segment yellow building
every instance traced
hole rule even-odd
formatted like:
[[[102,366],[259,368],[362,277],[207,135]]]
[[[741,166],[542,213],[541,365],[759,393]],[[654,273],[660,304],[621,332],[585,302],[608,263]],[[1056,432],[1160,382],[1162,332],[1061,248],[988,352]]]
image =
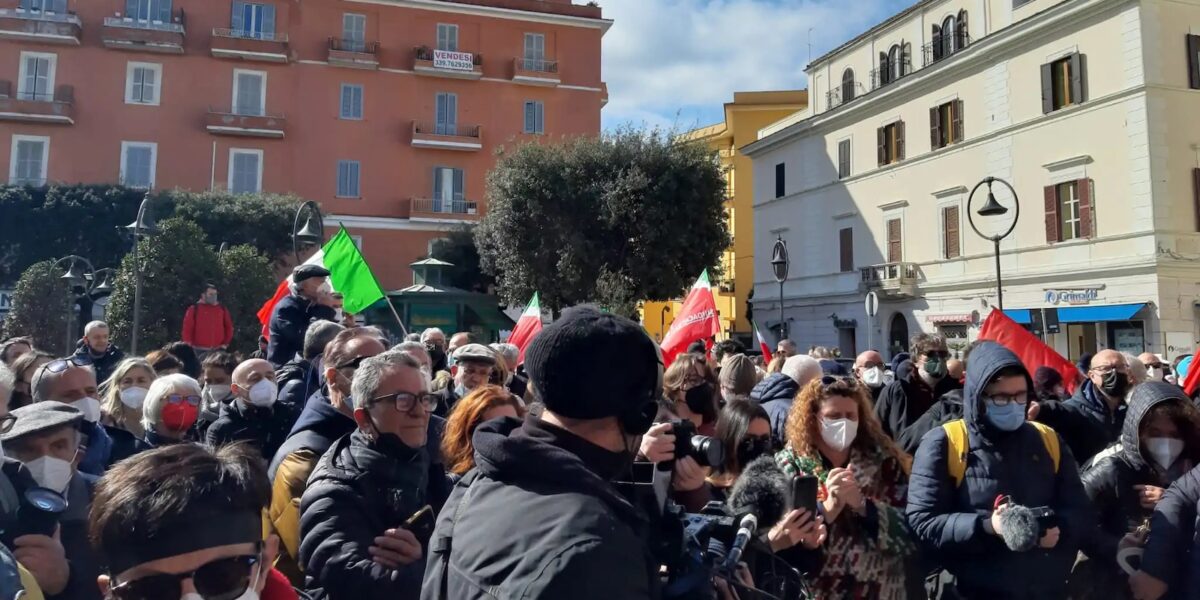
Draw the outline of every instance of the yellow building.
[[[726,207],[733,244],[722,256],[723,277],[712,280],[717,308],[721,318],[723,335],[748,342],[753,333],[746,314],[747,297],[753,287],[754,275],[753,182],[750,159],[737,152],[739,148],[757,140],[759,130],[804,109],[808,103],[807,90],[789,91],[735,92],[733,102],[724,104],[725,122],[694,130],[683,135],[685,139],[703,140],[717,153],[726,174],[728,195]],[[644,302],[642,313],[643,326],[655,340],[661,341],[681,306],[681,299],[672,302]]]

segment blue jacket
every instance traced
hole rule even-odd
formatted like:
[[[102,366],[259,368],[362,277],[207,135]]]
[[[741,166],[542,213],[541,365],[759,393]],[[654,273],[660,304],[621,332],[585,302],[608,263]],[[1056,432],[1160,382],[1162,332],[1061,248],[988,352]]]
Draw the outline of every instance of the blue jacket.
[[[786,444],[786,424],[788,415],[795,397],[799,389],[797,382],[790,377],[781,373],[775,373],[768,376],[756,385],[751,392],[750,398],[759,403],[767,413],[770,421],[773,441],[780,447]]]
[[[335,321],[336,313],[333,308],[318,304],[296,294],[290,294],[278,302],[273,310],[269,323],[269,343],[266,358],[278,369],[290,361],[302,350],[304,337],[310,324],[317,320]]]
[[[108,467],[113,462],[112,457],[114,443],[101,424],[85,421],[81,421],[80,430],[86,437],[86,450],[83,457],[78,466],[78,470],[84,473],[98,477],[103,475]]]
[[[1066,598],[1066,581],[1083,536],[1094,523],[1089,503],[1080,480],[1076,463],[1065,443],[1060,445],[1060,463],[1057,474],[1038,430],[1028,423],[1012,433],[1000,431],[984,419],[982,392],[1002,369],[1009,367],[1023,368],[1019,359],[1005,347],[989,341],[973,349],[964,392],[964,418],[968,428],[969,447],[963,483],[957,487],[949,475],[947,458],[948,444],[944,429],[938,426],[925,435],[915,456],[909,487],[907,518],[915,534],[926,550],[957,578],[957,588],[968,597],[1011,598]],[[984,528],[998,495],[1009,495],[1014,503],[1029,507],[1050,507],[1059,518],[1060,540],[1053,550],[1036,549],[1023,553],[1011,552],[1000,538]],[[1034,387],[1026,372],[1030,391]]]

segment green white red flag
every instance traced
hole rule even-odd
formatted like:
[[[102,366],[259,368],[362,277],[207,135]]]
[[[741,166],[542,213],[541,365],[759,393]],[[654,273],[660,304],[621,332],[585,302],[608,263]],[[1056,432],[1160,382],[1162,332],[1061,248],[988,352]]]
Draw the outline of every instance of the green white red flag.
[[[771,360],[772,354],[770,347],[758,326],[756,322],[752,321],[751,322],[757,341],[760,346],[764,361],[768,362]]]
[[[673,321],[661,344],[665,366],[670,366],[677,355],[685,351],[690,344],[698,340],[707,341],[720,332],[720,322],[707,271],[704,270],[687,295],[679,312]]]
[[[518,364],[523,363],[526,349],[537,335],[542,331],[543,325],[539,299],[537,293],[535,292],[526,309],[517,322],[508,338],[508,342],[516,346],[519,350]]]

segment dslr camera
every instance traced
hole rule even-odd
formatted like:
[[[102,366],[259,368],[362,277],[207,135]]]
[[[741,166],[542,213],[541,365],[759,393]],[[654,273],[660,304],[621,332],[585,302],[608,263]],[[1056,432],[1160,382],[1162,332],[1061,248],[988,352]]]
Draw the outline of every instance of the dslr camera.
[[[1045,535],[1048,530],[1059,526],[1059,520],[1055,511],[1050,507],[1032,507],[1030,510],[1036,518],[1039,529],[1039,538]]]
[[[690,420],[670,420],[672,427],[671,432],[675,437],[675,461],[687,457],[692,457],[700,466],[707,467],[720,466],[724,459],[724,449],[720,440],[716,438],[697,434],[695,425]]]
[[[4,473],[0,473],[0,544],[13,549],[15,539],[27,535],[41,535],[52,536],[58,525],[60,517],[67,510],[67,502],[61,494],[47,488],[37,487],[29,476],[12,478],[8,472],[12,463],[5,463]]]

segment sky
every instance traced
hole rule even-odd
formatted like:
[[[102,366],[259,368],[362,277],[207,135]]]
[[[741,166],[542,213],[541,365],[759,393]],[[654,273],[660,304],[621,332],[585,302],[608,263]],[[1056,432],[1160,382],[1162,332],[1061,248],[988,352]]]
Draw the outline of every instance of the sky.
[[[723,121],[723,103],[732,101],[733,92],[807,88],[804,68],[808,61],[827,52],[915,2],[911,0],[601,0],[604,17],[616,21],[603,39],[602,69],[611,100],[601,113],[605,130],[624,124],[658,126],[682,131]]]

